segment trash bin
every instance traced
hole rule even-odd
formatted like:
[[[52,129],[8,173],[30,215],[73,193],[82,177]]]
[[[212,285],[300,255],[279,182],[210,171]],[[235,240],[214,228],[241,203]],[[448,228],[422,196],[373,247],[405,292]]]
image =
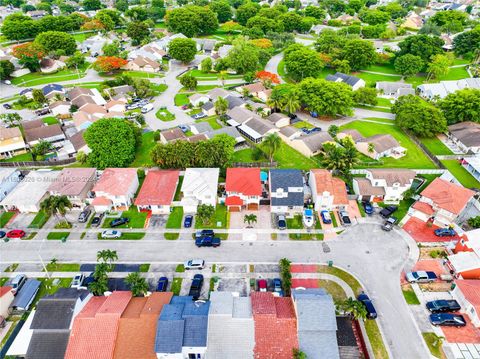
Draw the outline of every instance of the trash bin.
[[[331,267],[333,266],[333,261],[331,260],[328,261],[328,266]]]
[[[64,243],[66,242],[67,238],[67,236],[66,238],[65,236],[61,238],[61,242]]]
[[[455,283],[452,283],[450,288],[451,290],[455,289],[456,285]]]

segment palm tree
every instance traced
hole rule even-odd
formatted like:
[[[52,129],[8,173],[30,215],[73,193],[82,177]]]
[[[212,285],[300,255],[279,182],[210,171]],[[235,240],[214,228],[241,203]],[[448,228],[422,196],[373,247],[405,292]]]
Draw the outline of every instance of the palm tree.
[[[338,309],[339,309],[345,313],[349,314],[353,319],[357,320],[362,319],[366,319],[367,315],[367,311],[363,303],[351,297],[349,297],[349,298],[345,300],[338,305]]]
[[[375,150],[375,145],[372,143],[368,143],[368,150],[367,148],[368,153],[373,154]]]
[[[145,278],[141,277],[139,273],[137,272],[133,272],[128,274],[128,275],[125,279],[125,283],[129,286],[133,296],[136,297],[143,296],[148,292],[149,288],[148,284]]]
[[[282,139],[281,141],[280,137],[275,133],[272,133],[265,137],[264,142],[263,140],[262,146],[266,153],[269,159],[271,166],[273,163],[273,157],[280,147]]]
[[[89,283],[89,288],[92,293],[96,296],[100,296],[108,290],[108,280],[103,278],[94,281]]]
[[[335,145],[329,146],[324,144],[324,149],[323,154],[322,163],[325,168],[334,172],[334,173],[343,172],[345,167],[345,163],[344,152],[342,148]]]
[[[257,223],[257,216],[254,214],[246,214],[244,217],[244,223],[247,222],[249,227],[251,224],[252,223]]]
[[[218,97],[214,104],[216,114],[221,116],[225,114],[228,108],[228,101],[224,98],[222,97]]]
[[[105,250],[101,250],[97,252],[97,261],[101,261],[103,262],[98,264],[104,264],[107,265],[107,270],[112,270],[113,268],[113,262],[117,260],[118,260],[118,256],[117,251],[108,249]],[[109,261],[108,266],[107,264]]]
[[[274,92],[273,91],[270,97],[267,101],[267,105],[274,110],[272,111],[275,112],[279,109],[283,108],[284,104],[284,99],[279,95]]]
[[[32,159],[36,162],[37,157],[43,155],[47,153],[52,149],[52,145],[51,143],[47,141],[41,140],[41,141],[32,147],[31,150]]]
[[[296,92],[292,92],[286,99],[286,101],[283,107],[283,108],[288,114],[292,114],[298,111],[301,107],[301,105],[300,100]]]
[[[53,215],[58,218],[58,213],[64,219],[67,209],[71,209],[73,206],[67,196],[50,196],[42,201],[39,208],[49,215]]]
[[[55,269],[57,265],[58,260],[55,257],[51,259],[50,263],[49,263],[51,267]]]
[[[245,98],[249,97],[250,93],[248,89],[244,87],[242,89],[242,97]]]

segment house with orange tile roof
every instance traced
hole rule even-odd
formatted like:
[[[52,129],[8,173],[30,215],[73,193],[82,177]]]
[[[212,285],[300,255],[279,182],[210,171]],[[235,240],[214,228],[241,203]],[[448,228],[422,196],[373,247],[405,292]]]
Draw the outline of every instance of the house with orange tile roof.
[[[292,355],[293,349],[299,347],[297,332],[297,321],[291,297],[274,297],[272,292],[253,292],[251,296],[255,335],[254,358],[259,359],[271,358],[280,359],[291,359]]]
[[[170,207],[175,195],[176,190],[179,180],[179,170],[149,170],[146,176],[142,186],[135,200],[135,204],[139,211],[150,211],[154,214],[166,214],[170,213]]]
[[[460,185],[452,183],[440,178],[436,178],[433,182],[428,185],[421,193],[421,198],[410,207],[408,214],[426,222],[433,217],[433,223],[439,226],[446,226],[451,225],[474,199],[475,192]]]
[[[97,212],[106,211],[112,209],[127,209],[132,205],[135,194],[139,186],[136,168],[106,168],[103,172],[99,180],[95,185],[92,190],[94,197],[91,203]]]
[[[480,229],[475,229],[465,233],[458,241],[453,250],[453,254],[448,255],[448,266],[455,271],[456,275],[463,279],[475,279],[480,280]]]
[[[47,190],[52,196],[67,196],[73,206],[83,208],[86,200],[96,181],[96,168],[64,168]]]
[[[86,358],[105,359],[113,359],[120,319],[132,297],[131,291],[116,291],[108,296],[104,296],[92,297],[75,319],[72,328],[65,355],[65,359],[82,359]]]
[[[10,306],[12,303],[14,299],[14,295],[12,291],[12,287],[10,286],[4,286],[0,287],[0,316],[6,319],[10,314]]]
[[[17,154],[25,152],[26,148],[25,142],[19,127],[14,127],[8,128],[0,127],[0,158],[8,158],[12,157]]]
[[[480,328],[480,280],[455,280],[455,288],[451,291],[453,298],[462,306],[462,311],[468,315],[471,320],[473,325]]]
[[[253,210],[259,210],[260,200],[262,196],[262,186],[260,176],[260,168],[228,168],[226,172],[226,183],[225,188],[227,197],[225,203],[229,211],[241,211],[242,209]]]
[[[333,177],[329,171],[324,169],[314,169],[310,171],[309,183],[312,193],[312,199],[315,205],[315,210],[320,211],[324,210],[331,211],[335,209],[343,210],[347,208],[349,203],[345,182],[337,177]]]
[[[156,359],[157,357],[154,348],[157,321],[164,305],[169,303],[173,295],[171,292],[154,292],[148,297],[140,297],[132,298],[121,316],[119,321],[118,330],[113,358],[116,359],[131,359],[135,358],[148,359]]]

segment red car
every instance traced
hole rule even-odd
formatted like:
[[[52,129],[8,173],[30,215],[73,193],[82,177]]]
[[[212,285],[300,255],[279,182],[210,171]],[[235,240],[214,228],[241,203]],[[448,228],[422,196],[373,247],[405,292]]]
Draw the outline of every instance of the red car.
[[[265,279],[259,279],[258,282],[258,287],[260,292],[267,292],[267,280]]]
[[[23,238],[25,235],[26,234],[25,231],[21,230],[12,230],[8,232],[7,235],[8,238]]]

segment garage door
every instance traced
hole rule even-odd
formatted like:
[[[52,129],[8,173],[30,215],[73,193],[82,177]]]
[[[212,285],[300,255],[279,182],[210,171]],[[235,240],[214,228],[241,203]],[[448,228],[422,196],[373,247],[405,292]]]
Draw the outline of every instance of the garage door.
[[[229,206],[228,208],[230,212],[240,212],[240,207],[238,206]]]
[[[259,209],[259,205],[255,203],[250,203],[252,204],[248,204],[247,209],[250,210],[257,210]]]

